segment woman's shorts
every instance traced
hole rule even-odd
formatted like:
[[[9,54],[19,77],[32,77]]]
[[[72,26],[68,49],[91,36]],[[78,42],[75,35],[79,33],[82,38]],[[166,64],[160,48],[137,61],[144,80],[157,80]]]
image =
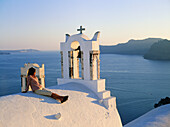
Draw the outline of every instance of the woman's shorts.
[[[34,91],[35,93],[40,95],[51,96],[52,94],[52,92],[44,88],[40,88],[40,89]]]

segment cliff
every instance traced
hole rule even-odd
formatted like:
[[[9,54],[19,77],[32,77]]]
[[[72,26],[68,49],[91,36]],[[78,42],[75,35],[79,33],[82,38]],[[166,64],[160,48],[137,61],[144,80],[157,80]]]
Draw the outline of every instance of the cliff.
[[[36,52],[40,50],[32,49],[21,49],[19,50],[0,50],[0,54],[5,54],[16,53],[20,52],[18,53],[23,52]]]
[[[170,41],[168,40],[163,40],[161,41],[160,41],[156,43],[153,44],[149,50],[144,56],[145,59],[158,60],[170,60]]]
[[[146,38],[148,39],[140,40],[133,40],[133,39],[128,41],[127,43],[124,43],[113,46],[108,46],[100,45],[100,50],[102,54],[118,54],[133,55],[143,55],[148,51],[152,44],[154,44],[154,43],[159,41],[163,39],[160,38]]]

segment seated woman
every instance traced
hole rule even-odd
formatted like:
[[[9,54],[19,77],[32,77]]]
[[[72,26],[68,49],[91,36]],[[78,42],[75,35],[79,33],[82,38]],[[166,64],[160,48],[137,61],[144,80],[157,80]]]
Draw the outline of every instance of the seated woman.
[[[41,84],[39,84],[38,78],[35,76],[36,72],[36,71],[32,66],[29,70],[27,79],[27,83],[26,90],[22,93],[26,93],[28,90],[30,85],[32,90],[32,91],[37,94],[51,97],[56,100],[57,100],[62,103],[66,101],[68,98],[68,96],[61,96],[55,93],[53,93],[50,91],[44,88],[42,88]]]

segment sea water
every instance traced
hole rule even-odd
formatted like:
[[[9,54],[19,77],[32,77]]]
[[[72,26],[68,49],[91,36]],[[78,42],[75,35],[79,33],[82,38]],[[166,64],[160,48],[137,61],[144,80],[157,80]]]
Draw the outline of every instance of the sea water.
[[[143,56],[131,55],[125,55],[105,54],[101,54],[100,58],[101,60],[101,78],[106,78],[106,89],[111,91],[112,96],[116,96],[117,100],[117,107],[121,117],[123,124],[125,124],[135,119],[154,108],[154,104],[158,102],[160,99],[170,95],[170,61],[155,61],[143,59]],[[17,53],[13,53],[9,55],[0,55],[0,96],[2,96],[21,92],[21,86],[20,67],[24,67],[24,64],[29,62],[32,63],[45,64],[45,81],[46,87],[57,85],[57,78],[61,78],[60,53],[55,51],[46,51],[42,52],[37,52]]]

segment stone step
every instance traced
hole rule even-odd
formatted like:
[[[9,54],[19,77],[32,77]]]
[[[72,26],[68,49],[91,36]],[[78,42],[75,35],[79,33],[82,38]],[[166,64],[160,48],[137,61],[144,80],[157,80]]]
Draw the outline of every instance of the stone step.
[[[98,92],[98,97],[101,99],[105,99],[110,97],[110,91],[109,90],[105,90],[101,92]]]
[[[105,99],[103,99],[103,103],[106,107],[106,108],[110,109],[111,108],[116,108],[116,97],[111,97],[113,96],[109,97]]]

